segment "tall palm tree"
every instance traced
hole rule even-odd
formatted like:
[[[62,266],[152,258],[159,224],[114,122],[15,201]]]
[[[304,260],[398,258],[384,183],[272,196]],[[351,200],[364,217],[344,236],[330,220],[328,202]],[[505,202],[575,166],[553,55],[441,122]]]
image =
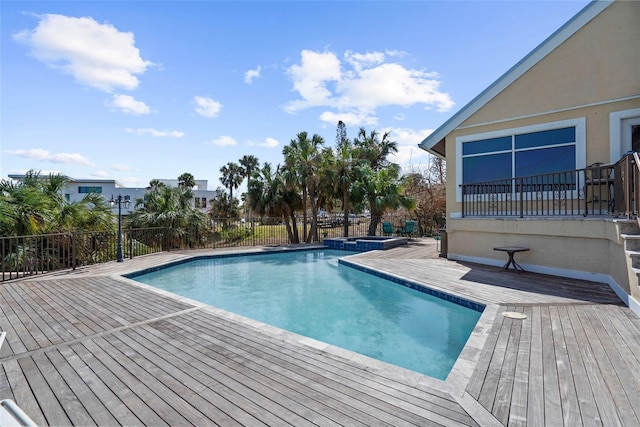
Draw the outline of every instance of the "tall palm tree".
[[[151,190],[160,187],[164,187],[165,185],[164,183],[157,179],[152,179],[149,183],[147,190]]]
[[[389,164],[388,155],[397,153],[398,149],[398,144],[390,139],[390,132],[385,132],[380,140],[379,132],[372,130],[368,135],[364,128],[360,128],[357,138],[354,139],[354,154],[361,162],[365,162],[369,164],[373,170],[380,170]]]
[[[194,176],[190,173],[185,172],[178,177],[178,186],[182,188],[185,188],[192,189],[196,184]]]
[[[300,241],[295,213],[296,209],[301,206],[300,198],[296,190],[292,187],[287,185],[286,174],[289,172],[278,165],[274,170],[270,163],[265,162],[262,168],[258,169],[252,178],[249,185],[250,200],[253,201],[253,209],[260,214],[275,217],[282,217],[285,224],[290,243],[299,243]]]
[[[245,155],[239,160],[239,164],[243,167],[243,176],[247,181],[247,198],[246,203],[249,207],[249,216],[252,229],[253,227],[253,214],[252,203],[250,199],[251,196],[248,190],[249,186],[249,182],[255,170],[258,168],[259,164],[258,158],[252,155]]]
[[[317,230],[317,216],[319,208],[318,203],[318,172],[322,163],[323,155],[321,148],[324,144],[324,139],[315,133],[309,140],[307,132],[300,132],[295,139],[291,140],[289,145],[285,146],[283,150],[283,154],[285,158],[285,168],[294,173],[295,181],[302,194],[303,212],[303,233],[305,237],[305,242],[309,242],[313,239],[318,241]],[[311,229],[307,234],[307,211],[308,207],[311,211]]]
[[[239,187],[243,180],[243,171],[241,167],[237,164],[233,162],[228,162],[225,166],[220,167],[221,177],[221,182],[225,187],[225,188],[229,189],[230,199],[233,199],[233,190]]]
[[[350,204],[349,202],[351,190],[355,177],[355,173],[353,161],[353,146],[347,137],[344,123],[339,120],[337,128],[336,146],[335,165],[334,170],[335,176],[333,177],[334,187],[337,196],[341,198],[343,211],[343,235],[348,238],[349,230],[349,220]]]

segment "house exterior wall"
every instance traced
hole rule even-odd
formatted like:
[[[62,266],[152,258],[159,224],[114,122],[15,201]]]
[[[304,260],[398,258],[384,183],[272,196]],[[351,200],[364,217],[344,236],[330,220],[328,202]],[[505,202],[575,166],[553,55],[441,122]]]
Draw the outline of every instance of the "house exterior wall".
[[[640,301],[638,279],[630,276],[623,244],[620,240],[619,227],[615,221],[580,217],[563,219],[461,218],[461,163],[460,142],[479,134],[490,135],[515,129],[539,126],[557,122],[580,122],[581,144],[577,144],[576,168],[582,168],[595,162],[610,163],[617,161],[624,152],[611,127],[621,125],[611,119],[629,111],[632,117],[640,116],[640,16],[640,2],[616,1],[597,15],[508,86],[479,108],[445,137],[447,168],[447,245],[449,258],[502,266],[506,261],[505,253],[493,251],[493,247],[509,245],[526,246],[531,251],[516,254],[516,260],[530,271],[609,282],[613,287]]]
[[[82,200],[87,193],[80,193],[80,187],[97,187],[101,190],[100,195],[108,202],[112,197],[117,197],[118,195],[130,197],[130,204],[128,208],[122,205],[122,213],[126,215],[135,210],[135,204],[137,199],[142,199],[147,191],[147,188],[124,187],[114,180],[78,180],[74,179],[66,183],[62,194],[71,202],[78,202]],[[208,212],[210,205],[210,201],[214,199],[216,193],[213,191],[206,190],[207,180],[201,180],[193,191],[194,197],[201,200],[204,198],[207,200],[205,208],[199,207],[200,211],[204,213]],[[171,184],[171,180],[164,180]],[[177,180],[174,180],[176,184],[177,186]]]
[[[575,166],[579,169],[596,162],[608,163],[617,161],[619,158],[611,159],[610,122],[610,112],[640,109],[640,95],[636,98],[556,112],[550,112],[533,117],[517,118],[498,123],[484,124],[456,129],[446,137],[447,167],[447,196],[446,202],[448,218],[460,217],[461,209],[461,204],[459,186],[460,182],[456,179],[450,179],[458,176],[458,165],[461,164],[457,147],[457,139],[465,136],[493,132],[508,129],[514,129],[541,124],[584,119],[585,123],[585,140],[586,150],[584,162]]]
[[[506,254],[492,249],[499,246],[521,246],[529,248],[531,251],[516,253],[515,260],[528,271],[609,283],[623,292],[631,295],[640,301],[637,283],[630,282],[624,249],[620,234],[628,224],[624,221],[614,221],[602,219],[558,219],[550,218],[504,219],[500,218],[484,219],[463,218],[452,221],[447,225],[448,255],[449,259],[499,266],[503,266],[507,260]]]
[[[518,79],[464,122],[461,127],[511,118],[588,105],[593,103],[606,102],[640,94],[640,50],[637,45],[640,38],[640,2],[616,1],[530,69]]]
[[[640,38],[640,2],[616,1],[597,16],[472,115],[445,138],[447,158],[447,177],[459,176],[460,155],[457,151],[456,140],[461,137],[560,121],[581,119],[585,120],[585,150],[584,163],[576,164],[577,169],[596,162],[615,162],[619,158],[612,158],[610,135],[610,113],[618,111],[640,109],[640,50],[637,45]],[[459,180],[449,179],[447,183],[447,212],[449,218],[458,216],[461,211]]]

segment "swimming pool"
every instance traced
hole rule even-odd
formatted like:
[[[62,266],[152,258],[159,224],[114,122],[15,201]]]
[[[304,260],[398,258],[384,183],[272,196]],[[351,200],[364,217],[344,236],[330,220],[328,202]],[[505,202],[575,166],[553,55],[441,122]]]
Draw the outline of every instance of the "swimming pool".
[[[127,275],[134,280],[305,336],[440,379],[446,379],[482,312],[416,290],[339,263],[338,258],[349,254],[339,250],[321,249],[235,256],[215,256],[199,258],[155,271]]]

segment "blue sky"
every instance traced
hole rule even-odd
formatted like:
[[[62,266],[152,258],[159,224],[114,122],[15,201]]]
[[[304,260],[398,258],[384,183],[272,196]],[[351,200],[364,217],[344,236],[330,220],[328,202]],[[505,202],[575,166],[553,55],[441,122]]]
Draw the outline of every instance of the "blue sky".
[[[387,132],[401,147],[395,161],[408,168],[425,166],[428,156],[416,145],[589,3],[585,1],[279,1],[109,1],[5,1],[0,1],[0,178],[34,169],[44,173],[59,172],[75,178],[114,179],[128,187],[144,187],[154,178],[174,179],[184,172],[209,181],[209,190],[219,186],[220,166],[249,154],[274,165],[282,162],[282,148],[301,131],[321,135],[329,146],[335,143],[337,120],[345,121],[349,139],[356,136],[359,128]]]

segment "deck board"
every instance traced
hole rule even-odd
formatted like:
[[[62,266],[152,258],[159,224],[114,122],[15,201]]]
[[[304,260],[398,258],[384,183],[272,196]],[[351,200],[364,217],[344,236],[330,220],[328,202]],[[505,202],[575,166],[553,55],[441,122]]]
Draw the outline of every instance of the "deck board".
[[[213,308],[148,288],[117,276],[210,251],[164,253],[0,284],[0,328],[9,334],[0,354],[0,398],[13,398],[38,424],[45,425],[341,425],[507,425],[511,426],[566,425],[640,425],[640,408],[635,403],[640,392],[640,321],[605,284],[527,273],[500,272],[498,268],[439,259],[434,241],[416,241],[406,247],[351,255],[349,261],[490,306],[492,314],[479,330],[478,350],[468,355],[472,368],[457,370],[457,378],[441,381],[367,358]],[[528,317],[522,321],[501,316],[504,311],[520,311]]]

